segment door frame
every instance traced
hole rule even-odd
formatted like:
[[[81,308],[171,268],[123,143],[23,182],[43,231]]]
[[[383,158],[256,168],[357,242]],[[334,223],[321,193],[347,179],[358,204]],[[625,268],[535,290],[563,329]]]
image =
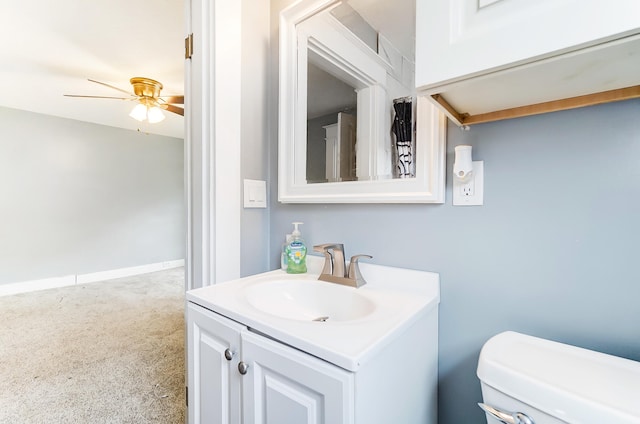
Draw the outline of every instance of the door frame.
[[[187,215],[186,232],[185,288],[189,290],[240,277],[241,163],[241,133],[240,129],[241,103],[241,2],[218,0],[185,0],[186,35],[193,34],[193,52],[190,58],[185,60],[185,199]]]

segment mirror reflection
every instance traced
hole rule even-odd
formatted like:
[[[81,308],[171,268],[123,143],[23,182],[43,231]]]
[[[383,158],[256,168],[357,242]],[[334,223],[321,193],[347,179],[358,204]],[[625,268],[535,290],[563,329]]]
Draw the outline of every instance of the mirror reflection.
[[[378,180],[415,177],[415,120],[414,57],[415,7],[412,1],[350,0],[313,16],[298,25],[297,31],[305,43],[299,44],[299,59],[306,64],[306,184],[333,182]]]
[[[307,111],[307,183],[350,181],[356,180],[356,164],[357,96],[355,87],[335,77],[316,66],[310,61],[308,65],[308,81],[314,82],[307,87],[308,91],[307,99],[314,99],[308,102]]]

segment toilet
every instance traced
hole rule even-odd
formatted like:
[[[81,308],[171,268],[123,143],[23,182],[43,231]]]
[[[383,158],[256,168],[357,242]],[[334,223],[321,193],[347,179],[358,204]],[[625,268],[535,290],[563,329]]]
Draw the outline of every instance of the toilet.
[[[564,344],[509,331],[497,335],[488,340],[481,350],[477,371],[481,383],[483,402],[478,405],[485,410],[488,424],[506,423],[513,424],[555,424],[560,423],[583,424],[640,424],[640,362],[634,361]]]

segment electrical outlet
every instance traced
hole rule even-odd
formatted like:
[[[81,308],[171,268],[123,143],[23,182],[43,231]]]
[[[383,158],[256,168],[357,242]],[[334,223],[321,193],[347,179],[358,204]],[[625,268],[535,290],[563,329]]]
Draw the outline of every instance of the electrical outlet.
[[[463,197],[474,196],[475,194],[475,190],[474,186],[475,181],[472,177],[469,182],[460,184],[460,193]]]
[[[483,161],[473,161],[473,172],[470,180],[464,183],[460,182],[454,175],[453,182],[453,205],[458,206],[462,206],[483,205]]]

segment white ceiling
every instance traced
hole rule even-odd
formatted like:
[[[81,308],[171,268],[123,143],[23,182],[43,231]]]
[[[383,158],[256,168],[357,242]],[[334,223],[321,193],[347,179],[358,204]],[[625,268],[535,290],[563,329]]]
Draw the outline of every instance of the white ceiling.
[[[135,103],[128,101],[101,99],[67,98],[63,94],[121,96],[118,91],[87,81],[90,78],[131,91],[129,79],[135,76],[156,79],[164,85],[162,95],[184,94],[184,5],[183,0],[3,0],[0,5],[0,106],[8,107],[112,126],[183,138],[184,130],[184,117],[165,111],[166,119],[158,124],[139,123],[128,116]]]
[[[127,116],[135,103],[121,100],[73,98],[64,97],[63,94],[119,96],[123,93],[88,81],[94,79],[130,91],[129,78],[136,76],[152,78],[164,83],[163,95],[184,94],[184,0],[3,0],[0,4],[0,106],[25,110],[100,124],[182,138],[184,133],[184,118],[167,111],[165,121],[155,124],[140,123]],[[415,5],[414,0],[348,0],[367,20],[403,50],[413,51]]]

